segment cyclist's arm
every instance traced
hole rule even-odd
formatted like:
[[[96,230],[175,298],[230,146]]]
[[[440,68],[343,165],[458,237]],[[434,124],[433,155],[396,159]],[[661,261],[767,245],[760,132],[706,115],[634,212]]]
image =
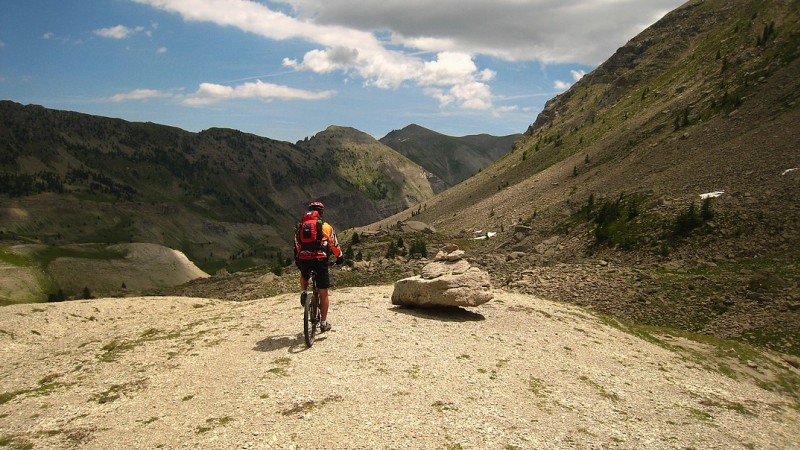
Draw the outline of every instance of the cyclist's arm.
[[[329,249],[332,255],[338,258],[343,254],[341,249],[335,232],[332,226],[326,222],[323,225],[323,233],[327,239],[328,243]]]

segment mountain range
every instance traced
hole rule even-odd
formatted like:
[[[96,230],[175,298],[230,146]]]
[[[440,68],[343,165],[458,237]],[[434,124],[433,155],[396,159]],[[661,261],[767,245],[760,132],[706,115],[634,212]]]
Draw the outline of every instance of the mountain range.
[[[112,244],[142,242],[158,244],[181,251],[210,274],[222,269],[232,272],[263,263],[282,264],[290,255],[293,226],[309,201],[318,199],[331,205],[327,218],[341,229],[371,223],[429,199],[446,184],[433,173],[370,136],[353,128],[334,126],[294,144],[227,129],[214,128],[197,133],[151,123],[138,123],[3,101],[0,108],[0,237],[7,244],[26,244],[65,247],[64,254],[71,253],[70,244]],[[490,155],[498,143],[511,145],[506,138],[483,137]],[[46,262],[53,257],[24,251],[27,256]],[[473,138],[449,138],[456,142]]]

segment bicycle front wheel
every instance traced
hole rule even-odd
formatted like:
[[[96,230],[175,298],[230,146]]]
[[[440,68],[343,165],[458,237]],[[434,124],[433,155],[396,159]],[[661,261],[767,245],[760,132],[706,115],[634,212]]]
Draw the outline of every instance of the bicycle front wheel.
[[[309,348],[312,346],[315,338],[317,325],[315,320],[316,316],[316,309],[314,305],[315,302],[313,297],[307,300],[304,309],[304,335],[306,344]]]
[[[313,344],[321,318],[319,295],[319,291],[316,285],[316,281],[313,272],[310,282],[312,289],[312,295],[306,302],[304,310],[304,334],[306,345],[310,348]]]

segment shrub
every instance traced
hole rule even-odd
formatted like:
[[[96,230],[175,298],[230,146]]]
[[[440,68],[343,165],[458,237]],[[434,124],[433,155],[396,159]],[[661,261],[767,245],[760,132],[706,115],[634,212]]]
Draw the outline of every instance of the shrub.
[[[388,259],[394,259],[397,255],[398,253],[397,248],[394,241],[390,241],[388,245],[388,247],[385,256]]]
[[[428,255],[426,243],[424,240],[416,240],[412,243],[409,255],[412,258],[416,256],[426,258]]]
[[[673,231],[676,236],[687,236],[695,229],[702,225],[703,221],[698,213],[695,203],[693,202],[689,205],[688,209],[677,216],[674,226]]]
[[[644,231],[641,225],[634,220],[640,215],[640,196],[635,195],[628,197],[621,193],[617,200],[605,200],[599,206],[595,206],[595,198],[592,193],[588,199],[586,205],[577,213],[578,217],[594,222],[595,226],[594,232],[595,244],[600,245],[617,246],[624,249],[630,249],[641,240]]]
[[[714,213],[711,207],[711,198],[709,197],[704,199],[701,207],[700,216],[703,222],[709,221],[714,218]]]
[[[61,302],[66,300],[66,297],[62,289],[59,289],[57,293],[52,293],[48,294],[48,302]]]

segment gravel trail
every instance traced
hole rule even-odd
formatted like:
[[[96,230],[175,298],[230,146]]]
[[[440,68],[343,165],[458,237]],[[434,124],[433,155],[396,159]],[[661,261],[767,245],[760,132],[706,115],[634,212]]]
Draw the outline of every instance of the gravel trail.
[[[115,449],[120,448],[418,448],[422,449],[607,448],[800,448],[800,408],[791,396],[763,388],[744,374],[732,374],[704,360],[697,346],[667,335],[670,346],[654,344],[610,326],[584,309],[524,295],[496,291],[495,300],[472,310],[411,310],[390,305],[392,286],[334,289],[330,318],[334,327],[307,350],[302,337],[302,312],[295,294],[241,302],[180,297],[146,297],[0,307],[0,440],[10,447]],[[766,376],[797,376],[797,370],[766,355],[744,368]]]

